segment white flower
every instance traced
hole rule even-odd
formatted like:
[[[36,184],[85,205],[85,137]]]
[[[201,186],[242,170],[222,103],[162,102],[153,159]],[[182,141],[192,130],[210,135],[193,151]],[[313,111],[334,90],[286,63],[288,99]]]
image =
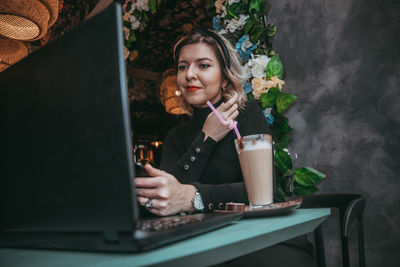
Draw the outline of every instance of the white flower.
[[[261,78],[265,76],[265,70],[270,58],[264,55],[256,55],[256,56],[248,61],[248,64],[251,68],[251,72],[253,77]]]
[[[228,0],[229,5],[231,5],[235,3],[239,3],[241,1],[239,0]]]
[[[140,21],[139,20],[138,21],[136,17],[132,15],[129,19],[131,23],[131,29],[136,30],[138,29],[140,25]]]
[[[124,37],[127,41],[129,39],[130,33],[130,29],[124,26],[123,29]]]
[[[226,8],[225,5],[222,5],[222,12],[220,16],[222,17],[220,18],[224,18],[227,14]]]
[[[135,9],[136,9],[140,11],[149,11],[149,9],[148,0],[137,0],[132,6],[133,11]]]
[[[248,35],[246,35],[246,37],[245,41],[243,41],[241,45],[241,49],[242,51],[246,51],[246,49],[251,47],[253,45],[250,40]]]
[[[246,63],[243,67],[242,65],[243,79],[246,80],[250,80],[248,79],[252,78],[251,69],[249,66],[248,62],[246,62]]]
[[[265,67],[264,69],[262,65],[256,65],[251,68],[251,70],[252,76],[256,78],[261,78],[265,76]]]
[[[227,33],[228,32],[224,29],[222,29],[219,31],[217,32],[222,35]]]
[[[270,107],[265,109],[264,108],[264,112],[268,115],[271,114],[272,110],[272,108]],[[285,150],[284,148],[283,150]]]
[[[226,28],[232,33],[243,28],[246,23],[246,20],[250,17],[241,14],[239,19],[233,18],[235,19],[225,21],[226,24],[227,22]]]
[[[250,66],[260,65],[266,68],[267,65],[270,59],[268,56],[264,55],[257,55],[248,61]]]

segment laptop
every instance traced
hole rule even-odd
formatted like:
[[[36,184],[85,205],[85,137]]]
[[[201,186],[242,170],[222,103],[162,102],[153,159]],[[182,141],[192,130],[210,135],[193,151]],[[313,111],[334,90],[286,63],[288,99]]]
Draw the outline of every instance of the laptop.
[[[95,251],[110,251],[131,252],[147,250],[227,225],[240,218],[241,214],[195,214],[183,216],[159,217],[145,220],[141,219],[135,193],[131,133],[125,62],[123,56],[122,16],[120,5],[116,3],[57,40],[36,51],[29,56],[0,74],[1,145],[0,210],[0,247],[60,249]]]

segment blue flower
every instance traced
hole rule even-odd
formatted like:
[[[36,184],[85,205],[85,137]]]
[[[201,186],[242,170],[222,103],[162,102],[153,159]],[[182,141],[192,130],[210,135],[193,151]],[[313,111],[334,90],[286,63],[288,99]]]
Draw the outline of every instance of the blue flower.
[[[264,115],[268,123],[271,125],[274,123],[274,118],[271,112],[271,109],[266,109],[264,110],[263,111]]]
[[[246,82],[244,86],[245,93],[247,94],[251,92],[252,92],[252,84],[250,82]]]
[[[249,60],[250,56],[255,49],[257,48],[257,45],[252,44],[249,39],[249,36],[247,35],[243,35],[238,41],[235,46],[235,48],[242,60],[245,62]]]
[[[221,30],[222,28],[221,24],[220,23],[220,18],[218,17],[213,17],[213,29],[216,30]]]

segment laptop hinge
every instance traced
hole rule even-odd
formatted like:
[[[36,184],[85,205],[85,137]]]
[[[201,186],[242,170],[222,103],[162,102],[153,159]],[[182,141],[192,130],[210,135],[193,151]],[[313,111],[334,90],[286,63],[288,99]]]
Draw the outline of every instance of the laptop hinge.
[[[103,238],[105,242],[110,243],[119,243],[118,231],[114,230],[107,230],[103,232]]]

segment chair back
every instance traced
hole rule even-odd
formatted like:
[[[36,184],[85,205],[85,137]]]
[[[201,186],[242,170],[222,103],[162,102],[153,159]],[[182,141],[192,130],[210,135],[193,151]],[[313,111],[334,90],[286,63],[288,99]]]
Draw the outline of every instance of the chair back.
[[[340,229],[343,265],[344,266],[350,266],[348,239],[351,225],[357,218],[358,226],[358,237],[359,259],[359,266],[365,266],[364,238],[363,227],[363,214],[367,200],[359,194],[323,194],[319,195],[302,196],[303,201],[301,208],[336,208],[339,210],[340,218]],[[320,225],[314,232],[316,241],[317,257],[318,267],[326,266],[322,231]]]

